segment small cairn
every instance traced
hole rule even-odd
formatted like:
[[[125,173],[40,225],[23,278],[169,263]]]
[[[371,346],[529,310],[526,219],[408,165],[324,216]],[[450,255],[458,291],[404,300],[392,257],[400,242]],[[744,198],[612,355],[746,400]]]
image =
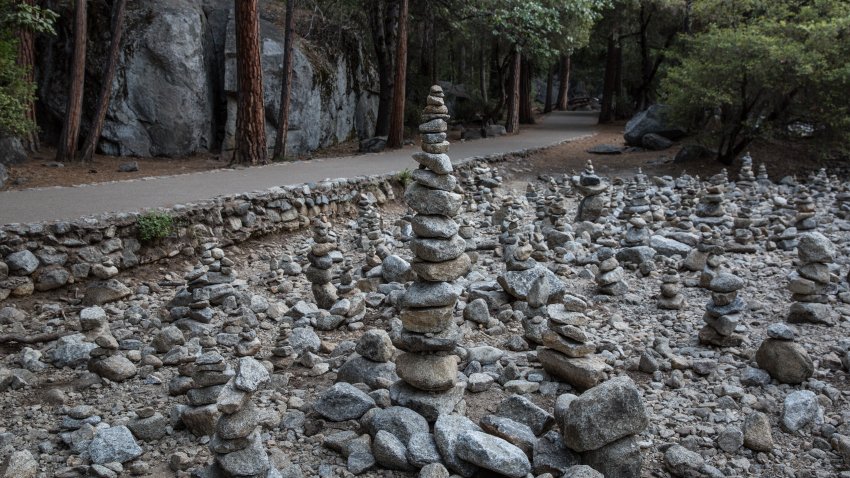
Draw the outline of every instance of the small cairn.
[[[628,292],[629,288],[624,280],[625,274],[616,257],[614,249],[607,247],[602,247],[597,252],[597,257],[600,261],[599,266],[599,272],[595,279],[597,284],[599,293],[604,295],[615,296],[621,296]]]
[[[833,288],[830,281],[829,264],[833,261],[836,251],[831,241],[818,232],[808,232],[799,236],[797,245],[798,261],[796,272],[790,275],[789,289],[792,293],[792,298],[795,302],[791,306],[787,319],[788,323],[811,323],[827,325],[833,325],[835,320],[832,307],[829,303],[829,296]]]
[[[840,191],[836,194],[835,199],[836,216],[845,220],[850,219],[850,189],[845,182],[843,183]]]
[[[755,243],[754,234],[751,228],[753,224],[753,212],[751,208],[746,206],[740,206],[734,221],[734,243],[727,246],[727,251],[738,253],[757,253],[758,247]]]
[[[222,355],[214,351],[201,354],[197,346],[194,363],[191,362],[192,356],[186,356],[187,361],[178,368],[180,376],[173,378],[168,391],[173,395],[186,394],[187,400],[189,406],[182,409],[181,419],[191,433],[197,436],[212,436],[215,431],[215,425],[221,413],[217,403],[226,385],[235,374],[233,370],[225,361]]]
[[[585,314],[586,302],[574,298],[549,307],[548,318],[548,329],[542,332],[542,341],[545,348],[538,349],[538,358],[547,373],[559,378],[579,390],[585,390],[593,387],[605,379],[606,362],[593,355],[597,348],[583,329],[589,324],[589,319]]]
[[[357,222],[359,231],[358,244],[361,250],[365,251],[369,257],[377,254],[385,242],[383,231],[383,222],[379,212],[374,205],[375,201],[374,196],[369,194],[360,193],[357,206],[358,214]]]
[[[312,284],[311,288],[317,305],[322,309],[328,310],[338,301],[337,290],[332,283],[332,274],[333,258],[330,253],[336,249],[337,238],[335,233],[330,229],[330,225],[324,216],[317,216],[313,221],[312,229],[314,242],[307,256],[310,264],[306,271],[307,280]]]
[[[215,432],[208,445],[215,457],[215,464],[225,477],[254,477],[259,478],[273,475],[268,471],[273,467],[262,442],[259,413],[251,400],[253,394],[269,381],[269,373],[261,363],[251,358],[243,357],[239,362],[235,376],[225,384],[215,404],[221,413],[215,425]],[[195,365],[201,369],[205,365]]]
[[[703,234],[703,240],[697,247],[697,251],[704,256],[705,259],[699,279],[699,286],[705,289],[710,289],[710,283],[719,272],[720,267],[724,261],[723,256],[725,249],[724,241],[719,231],[715,230],[710,233]]]
[[[756,178],[757,182],[762,188],[766,188],[771,186],[772,182],[769,177],[766,167],[764,163],[760,163],[757,174]]]
[[[742,164],[736,184],[737,187],[743,190],[749,190],[753,188],[756,181],[756,177],[752,169],[752,158],[748,152],[742,158]]]
[[[696,225],[707,225],[711,227],[715,227],[724,226],[731,227],[732,221],[726,210],[724,192],[729,179],[723,172],[714,176],[710,180],[710,185],[706,188],[705,193],[701,196],[695,212],[695,217],[691,218]]]
[[[794,219],[794,225],[799,233],[813,230],[817,227],[816,212],[816,205],[807,187],[803,186],[798,191],[795,205],[797,213]]]
[[[685,299],[681,292],[681,279],[675,267],[670,267],[661,278],[660,297],[657,304],[659,309],[668,310],[681,310],[685,305]]]
[[[450,413],[463,397],[464,385],[457,382],[457,357],[450,353],[456,344],[458,334],[454,320],[454,309],[459,293],[451,283],[466,274],[472,264],[465,251],[465,241],[457,234],[459,227],[454,218],[460,210],[464,196],[453,192],[457,183],[447,151],[449,147],[446,137],[448,115],[441,86],[431,86],[419,131],[422,135],[422,151],[412,156],[421,166],[412,175],[413,181],[405,192],[406,203],[417,213],[411,221],[415,238],[409,243],[415,257],[411,264],[418,278],[406,291],[401,301],[401,319],[403,330],[396,336],[395,346],[404,351],[396,359],[397,374],[401,379],[390,388],[391,398],[396,404],[414,409],[431,421],[441,414]]]
[[[588,160],[584,170],[579,177],[573,179],[573,186],[583,197],[579,205],[576,221],[589,221],[594,222],[598,221],[603,214],[607,200],[603,194],[610,187],[595,172],[591,160]]]
[[[737,347],[743,343],[744,337],[734,332],[740,321],[741,315],[747,304],[738,296],[738,292],[744,285],[743,280],[733,274],[726,272],[720,272],[712,277],[708,287],[711,292],[711,298],[706,307],[706,312],[702,319],[707,323],[699,332],[699,341],[703,344],[721,347]]]

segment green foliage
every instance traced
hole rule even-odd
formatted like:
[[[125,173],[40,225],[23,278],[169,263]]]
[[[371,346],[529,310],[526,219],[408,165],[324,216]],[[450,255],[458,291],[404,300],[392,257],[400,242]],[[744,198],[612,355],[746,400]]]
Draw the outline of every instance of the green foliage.
[[[28,81],[27,72],[17,64],[17,32],[21,29],[27,29],[37,33],[54,33],[53,24],[58,16],[50,10],[22,3],[14,3],[10,0],[0,0],[0,134],[18,136],[26,134],[34,130],[36,126],[27,116],[29,106],[35,98],[35,85]]]
[[[35,128],[35,124],[27,118],[28,105],[34,98],[35,86],[26,80],[25,72],[16,64],[17,50],[17,45],[15,41],[7,39],[0,39],[0,135],[10,135],[17,136],[26,134]]]
[[[850,53],[850,4],[839,0],[818,0],[804,1],[788,0],[731,2],[720,0],[706,0],[699,8],[697,20],[704,29],[689,38],[677,55],[678,64],[670,69],[664,85],[665,99],[678,120],[701,132],[704,139],[713,143],[721,160],[729,162],[742,152],[752,140],[786,133],[789,122],[802,121],[817,125],[817,129],[850,140],[850,65],[846,60]]]
[[[412,180],[412,172],[408,167],[403,170],[398,172],[396,178],[402,185],[406,187]]]
[[[25,28],[35,33],[44,33],[55,34],[54,25],[59,15],[51,10],[34,5],[30,5],[26,3],[18,3],[13,5],[7,0],[0,3],[2,14],[0,18],[0,24],[10,27],[17,28]]]
[[[490,34],[518,47],[525,55],[541,60],[550,60],[562,53],[567,53],[587,43],[592,26],[601,17],[601,10],[610,4],[610,0],[480,0],[476,2],[469,2],[463,5],[467,10],[467,17],[476,19],[489,29]]]
[[[175,229],[175,222],[173,217],[166,213],[154,212],[150,212],[140,216],[137,221],[138,238],[143,242],[149,242],[161,239],[167,237],[173,233]]]

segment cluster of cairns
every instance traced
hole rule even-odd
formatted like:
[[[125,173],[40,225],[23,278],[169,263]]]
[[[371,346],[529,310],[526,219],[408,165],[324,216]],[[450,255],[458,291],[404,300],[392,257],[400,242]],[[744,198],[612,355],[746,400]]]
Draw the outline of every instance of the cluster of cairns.
[[[187,430],[211,457],[192,477],[297,477],[279,472],[270,454],[278,429],[298,448],[312,437],[341,455],[349,473],[357,475],[379,468],[419,474],[420,478],[491,476],[525,477],[640,477],[648,448],[663,450],[663,464],[672,476],[724,476],[705,460],[719,449],[733,456],[743,446],[753,451],[754,464],[775,461],[769,414],[777,405],[772,398],[786,388],[769,386],[771,380],[804,388],[785,394],[780,420],[783,429],[796,431],[813,422],[817,454],[850,449],[850,438],[840,438],[847,424],[818,422],[821,404],[844,399],[818,372],[850,366],[850,345],[839,341],[814,361],[796,326],[837,324],[838,301],[850,303],[850,287],[836,275],[837,246],[814,229],[839,230],[816,217],[817,203],[842,198],[824,171],[812,179],[812,188],[773,185],[761,167],[757,177],[747,159],[735,185],[721,172],[704,191],[698,178],[646,178],[640,171],[632,182],[609,182],[596,174],[590,161],[580,175],[526,187],[525,196],[504,194],[496,171],[482,164],[455,177],[446,136],[449,117],[441,88],[431,87],[420,127],[422,144],[405,198],[413,211],[394,224],[411,251],[391,254],[386,242],[393,240],[368,193],[360,195],[356,243],[365,254],[348,254],[323,215],[312,220],[312,239],[272,258],[255,255],[270,267],[257,279],[238,280],[232,262],[216,244],[202,244],[199,261],[159,313],[131,331],[109,322],[118,309],[86,307],[79,311],[79,333],[60,338],[47,354],[55,366],[84,366],[110,388],[139,376],[148,385],[164,385],[177,405],[168,413],[158,413],[155,402],[127,410],[127,418],[109,427],[92,406],[61,407],[60,439],[70,450],[67,475],[117,476],[125,470],[141,474],[141,445]],[[736,253],[772,251],[797,249],[796,269],[788,276],[792,302],[785,323],[770,323],[754,356],[743,333],[765,310],[749,312],[741,294],[745,284]],[[688,342],[674,345],[664,332],[630,330],[643,340],[656,333],[652,347],[637,351],[610,339],[609,331],[623,337],[631,327],[613,310],[619,302],[633,306],[647,289],[628,279],[635,269],[660,286],[657,308],[677,311],[676,320],[694,312],[684,295],[709,297],[696,341],[690,325],[659,316],[671,335],[687,330]],[[335,384],[291,393],[283,421],[261,392],[274,368],[277,385],[298,374],[298,382],[321,376]],[[693,417],[682,418],[673,390],[726,373],[740,374],[740,383],[718,383],[693,403]],[[33,373],[46,368],[37,349],[26,347],[19,356],[22,369],[2,374],[3,391],[25,388]],[[667,411],[645,409],[643,397],[652,396],[653,407],[667,407],[659,399],[671,398],[671,421],[688,422],[676,430],[649,424],[650,417],[665,419]],[[171,455],[171,470],[186,472],[198,463],[180,451]],[[575,227],[569,223],[566,197],[576,192],[582,196]],[[652,375],[640,388],[621,372],[638,362],[633,368]],[[483,411],[466,409],[480,404],[493,389],[503,394]],[[251,286],[264,286],[282,302],[247,293]],[[339,344],[317,333],[344,327]],[[579,283],[598,294],[590,300],[570,288]],[[33,453],[15,452],[14,459],[30,468]],[[0,323],[22,321],[18,315],[0,309]],[[279,333],[273,343],[263,351],[262,331]],[[314,475],[346,474],[322,463]],[[310,284],[314,300],[300,296],[305,280]],[[792,209],[783,196],[799,192]],[[830,214],[840,215],[846,206],[835,203]],[[533,401],[543,395],[550,409]],[[466,343],[489,338],[487,346]],[[742,468],[736,458],[728,469]]]

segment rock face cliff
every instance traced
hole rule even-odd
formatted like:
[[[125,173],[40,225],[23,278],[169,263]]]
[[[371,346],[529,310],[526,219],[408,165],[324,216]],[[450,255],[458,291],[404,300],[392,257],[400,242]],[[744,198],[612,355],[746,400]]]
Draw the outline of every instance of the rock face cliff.
[[[229,148],[232,144],[236,110],[235,51],[232,0],[147,0],[128,4],[123,46],[112,90],[112,99],[99,145],[99,151],[110,155],[175,157]],[[287,154],[301,154],[355,137],[364,138],[372,133],[377,108],[376,79],[361,43],[341,50],[332,45],[312,44],[306,40],[295,41],[291,117],[289,127]],[[67,86],[66,61],[55,61],[68,53],[68,32],[62,33],[46,44],[43,69],[45,73],[40,85],[41,111],[46,120],[45,134],[50,137],[63,116]],[[264,81],[268,144],[273,145],[279,107],[283,50],[283,29],[261,14],[261,22]],[[93,9],[90,14],[89,52],[83,134],[93,109],[108,46],[109,11]]]

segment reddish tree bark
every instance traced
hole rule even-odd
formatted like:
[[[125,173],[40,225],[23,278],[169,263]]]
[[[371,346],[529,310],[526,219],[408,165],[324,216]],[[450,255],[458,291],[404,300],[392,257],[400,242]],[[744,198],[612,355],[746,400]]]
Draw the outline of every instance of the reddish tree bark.
[[[84,90],[87,32],[87,0],[76,0],[74,20],[74,48],[71,67],[69,89],[65,116],[57,150],[56,160],[62,162],[74,160],[76,154],[82,113],[82,103]]]
[[[80,156],[81,161],[91,161],[95,152],[104,124],[112,89],[112,85],[119,55],[127,0],[115,0],[112,20],[110,49],[98,99],[94,118],[87,138],[82,149]]]
[[[569,91],[569,85],[571,66],[571,55],[564,55],[561,57],[559,77],[559,87],[557,105],[557,110],[568,111]]]
[[[292,77],[292,62],[294,10],[294,6],[295,0],[287,0],[284,43],[284,56],[282,72],[282,81],[280,101],[280,107],[278,119],[277,132],[273,154],[273,158],[278,159],[283,159],[285,155],[286,144],[289,120],[290,102],[290,96]]]
[[[27,28],[20,28],[18,32],[18,45],[17,64],[22,68],[25,73],[27,82],[31,84],[34,82],[35,60],[35,49],[33,32]],[[34,130],[21,139],[25,147],[31,152],[37,152],[40,147],[37,130]],[[35,101],[31,101],[27,108],[27,119],[36,125]],[[35,0],[18,0],[22,4],[35,5]]]
[[[267,154],[265,128],[262,73],[259,26],[258,0],[235,0],[236,47],[237,53],[237,116],[235,138],[235,149],[231,163],[256,165],[267,163]]]
[[[397,45],[395,63],[394,86],[394,92],[387,143],[387,147],[395,149],[403,147],[404,119],[406,88],[407,50],[408,35],[407,31],[408,9],[408,0],[401,0],[398,24]]]
[[[513,62],[512,60],[510,87],[507,92],[507,116],[505,128],[507,133],[518,133],[519,129],[519,115],[521,64],[522,56],[518,48],[515,45],[513,55]]]

